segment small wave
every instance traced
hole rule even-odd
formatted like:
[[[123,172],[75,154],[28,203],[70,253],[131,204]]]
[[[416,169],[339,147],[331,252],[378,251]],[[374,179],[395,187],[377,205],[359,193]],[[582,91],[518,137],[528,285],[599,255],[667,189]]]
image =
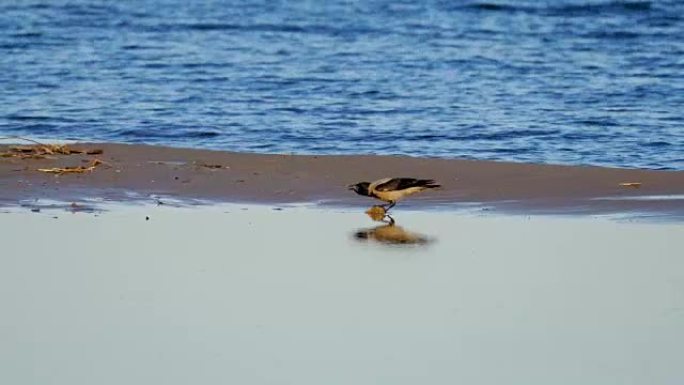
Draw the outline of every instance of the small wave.
[[[620,125],[615,121],[610,119],[603,119],[599,118],[597,119],[583,119],[577,120],[573,123],[584,126],[607,127],[616,127]]]
[[[101,4],[89,4],[85,5],[75,4],[68,4],[62,6],[63,10],[68,13],[77,16],[105,16],[114,15],[119,13],[118,9],[111,5]]]
[[[668,147],[672,145],[671,143],[664,141],[655,141],[651,142],[641,143],[642,146],[658,148],[664,147]]]
[[[612,135],[606,134],[595,133],[587,132],[581,133],[578,132],[574,133],[567,133],[560,135],[560,139],[565,140],[577,141],[605,139],[606,138],[612,137]]]
[[[293,107],[278,107],[276,108],[272,108],[271,111],[280,112],[287,112],[297,114],[303,114],[307,112],[307,110],[303,108]]]
[[[614,40],[622,40],[635,39],[643,36],[640,34],[635,32],[625,31],[598,31],[596,32],[592,32],[581,35],[582,37],[589,38],[597,39]]]
[[[487,150],[497,154],[520,155],[531,154],[534,150],[534,148],[527,147],[523,148],[516,148],[512,147],[508,148],[501,147],[497,147],[497,148]]]
[[[196,138],[196,139],[213,138],[220,136],[221,134],[220,132],[212,131],[194,131],[192,132],[187,132],[183,134],[183,137]]]
[[[244,27],[238,24],[222,23],[193,23],[189,24],[181,24],[174,26],[180,29],[194,30],[203,31],[224,31],[237,30],[244,29]]]
[[[20,32],[14,33],[9,35],[10,38],[29,38],[40,37],[44,35],[42,32],[36,31],[23,31],[25,32]]]
[[[652,1],[608,1],[610,2],[601,3],[578,5],[567,5],[559,9],[572,10],[606,11],[642,11],[652,9]]]
[[[225,76],[211,76],[209,77],[194,77],[192,81],[195,83],[209,83],[213,84],[224,83],[229,81],[233,79],[232,78]]]
[[[123,45],[121,48],[125,50],[143,50],[153,48],[155,47],[145,45],[133,44],[126,44],[128,45]]]
[[[382,93],[378,90],[367,90],[369,91],[355,92],[351,92],[350,91],[349,96],[354,98],[361,97],[366,97],[368,96],[373,97]]]
[[[414,135],[410,137],[412,140],[431,141],[437,141],[450,140],[463,142],[466,141],[498,141],[511,139],[541,137],[553,136],[557,135],[561,132],[557,130],[509,130],[511,131],[506,131],[490,133],[479,133],[463,135],[453,135],[433,134],[431,133]]]
[[[33,124],[26,124],[14,127],[10,131],[17,133],[27,133],[31,135],[37,135],[50,134],[59,132],[58,126],[53,124],[39,123],[35,123]]]
[[[343,127],[357,127],[360,125],[358,122],[351,120],[333,120],[329,121],[324,121],[320,123],[319,124],[324,127],[330,127],[334,128]]]
[[[543,6],[524,6],[515,4],[488,2],[480,2],[468,4],[459,8],[488,12],[495,12],[514,13],[518,12],[527,13],[535,13],[553,16],[587,16],[599,14],[631,13],[647,11],[652,8],[652,1],[609,1],[611,2],[582,4],[553,5]]]
[[[495,141],[528,137],[541,137],[557,135],[560,132],[557,130],[512,130],[508,131],[505,131],[487,134],[478,134],[468,135],[462,138],[468,140],[476,140]]]
[[[129,129],[125,130],[121,130],[117,132],[118,136],[124,138],[130,137],[142,139],[201,139],[214,138],[219,136],[222,134],[216,131],[196,130],[181,130],[169,129],[161,131],[162,130],[138,129]]]
[[[38,82],[37,84],[36,82],[36,87],[43,89],[56,89],[60,87],[60,85],[55,83]]]
[[[503,11],[507,12],[520,11],[526,10],[527,11],[533,10],[533,8],[516,6],[507,4],[492,3],[484,2],[482,3],[476,3],[467,5],[466,7],[471,9],[487,11]]]
[[[208,68],[217,69],[222,69],[227,68],[232,66],[232,63],[205,62],[189,62],[178,65],[182,68],[194,69],[197,68],[204,69]]]
[[[250,24],[230,23],[213,23],[206,22],[202,23],[191,23],[163,24],[144,27],[147,30],[156,32],[163,31],[188,30],[193,31],[229,31],[252,32],[263,32],[286,33],[308,34],[329,35],[336,36],[366,34],[378,32],[377,29],[367,27],[355,26],[352,28],[313,24],[314,25],[306,24],[301,25],[293,24],[283,24],[261,23]]]
[[[651,1],[609,1],[611,2],[582,4],[572,4],[555,7],[551,7],[547,10],[554,16],[589,16],[603,14],[639,13],[641,12],[650,10],[652,6]]]
[[[150,62],[142,65],[141,68],[156,69],[161,69],[174,67],[177,65],[163,62]]]
[[[0,43],[0,50],[4,50],[25,49],[30,48],[32,44],[25,42],[14,42],[10,43]]]
[[[29,115],[11,114],[4,117],[7,119],[13,121],[47,121],[54,120],[54,118],[49,116]]]

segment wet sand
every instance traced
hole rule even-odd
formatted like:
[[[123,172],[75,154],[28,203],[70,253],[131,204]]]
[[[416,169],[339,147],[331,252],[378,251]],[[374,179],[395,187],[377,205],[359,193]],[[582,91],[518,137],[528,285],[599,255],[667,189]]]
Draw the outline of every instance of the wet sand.
[[[363,180],[369,181],[388,176],[406,176],[435,179],[444,186],[441,190],[423,194],[400,204],[399,209],[403,206],[425,207],[482,205],[492,209],[529,212],[574,213],[646,212],[683,216],[684,212],[684,172],[617,169],[594,167],[578,167],[448,159],[430,159],[382,156],[318,156],[253,154],[108,143],[74,145],[75,148],[96,148],[104,150],[102,155],[81,155],[55,156],[48,159],[0,158],[0,202],[9,205],[37,199],[54,199],[66,201],[93,198],[117,201],[162,196],[230,202],[264,202],[279,203],[312,202],[341,205],[370,205],[373,200],[353,194],[344,186]],[[107,162],[89,173],[57,176],[36,171],[40,168],[86,165],[95,158]],[[640,188],[621,187],[621,183],[640,182]],[[8,147],[0,146],[0,153]]]
[[[509,384],[678,384],[684,376],[680,362],[684,352],[684,271],[682,223],[633,223],[587,217],[565,218],[459,214],[446,212],[404,210],[395,214],[395,226],[370,221],[361,209],[281,206],[281,211],[267,206],[224,204],[190,208],[131,204],[119,206],[103,205],[104,212],[70,212],[44,209],[37,213],[6,207],[0,215],[0,301],[4,313],[0,320],[0,384],[152,384],[225,383],[248,384],[413,384],[420,383]]]

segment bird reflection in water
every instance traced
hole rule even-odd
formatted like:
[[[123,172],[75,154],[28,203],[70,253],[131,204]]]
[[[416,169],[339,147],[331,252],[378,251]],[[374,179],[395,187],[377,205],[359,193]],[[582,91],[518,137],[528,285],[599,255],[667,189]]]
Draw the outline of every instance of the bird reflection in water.
[[[361,229],[355,232],[354,237],[357,241],[362,241],[366,242],[370,241],[390,245],[426,245],[432,241],[423,235],[407,231],[402,227],[397,225],[394,219],[388,214],[383,206],[374,206],[365,212],[372,220],[385,223],[382,225],[365,229]]]

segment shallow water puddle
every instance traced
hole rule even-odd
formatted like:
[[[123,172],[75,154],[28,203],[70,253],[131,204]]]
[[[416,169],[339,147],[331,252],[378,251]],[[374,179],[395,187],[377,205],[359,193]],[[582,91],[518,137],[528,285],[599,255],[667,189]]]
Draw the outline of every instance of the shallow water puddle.
[[[684,377],[679,358],[684,355],[684,241],[681,223],[628,223],[592,218],[573,218],[481,216],[451,212],[394,211],[395,224],[372,222],[359,210],[231,205],[185,208],[162,206],[110,206],[98,215],[50,210],[33,213],[19,208],[0,214],[0,305],[0,359],[4,363],[0,383],[102,384],[181,383],[413,384],[418,383],[521,384],[635,383],[672,384]]]

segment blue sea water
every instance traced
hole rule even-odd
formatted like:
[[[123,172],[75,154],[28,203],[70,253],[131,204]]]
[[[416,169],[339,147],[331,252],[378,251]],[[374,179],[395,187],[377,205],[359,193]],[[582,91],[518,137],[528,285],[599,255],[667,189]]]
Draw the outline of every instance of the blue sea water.
[[[160,144],[254,152],[318,154],[406,154],[414,156],[485,159],[684,170],[684,0],[627,1],[575,0],[543,1],[337,1],[18,0],[0,2],[0,135]]]

